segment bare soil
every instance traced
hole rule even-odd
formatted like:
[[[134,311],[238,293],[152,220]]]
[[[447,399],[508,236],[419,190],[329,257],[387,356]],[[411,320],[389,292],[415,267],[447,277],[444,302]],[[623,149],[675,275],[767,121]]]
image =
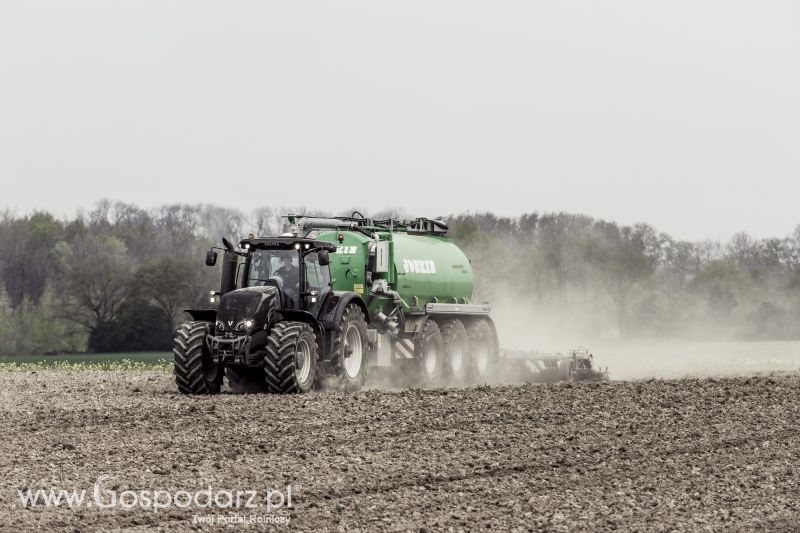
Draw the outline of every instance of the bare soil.
[[[277,490],[293,486],[293,507],[272,510],[270,515],[290,518],[289,529],[310,530],[584,530],[612,529],[669,530],[789,530],[800,524],[800,375],[744,378],[537,385],[438,390],[366,391],[355,394],[332,393],[301,396],[231,395],[188,397],[177,395],[171,376],[164,372],[42,371],[0,373],[0,505],[3,530],[186,530],[211,527],[193,523],[193,515],[264,516],[266,509],[122,508],[22,506],[17,491],[28,489],[86,489],[89,496],[99,476],[110,475],[102,490],[215,490]],[[263,524],[238,524],[240,528],[264,528]]]

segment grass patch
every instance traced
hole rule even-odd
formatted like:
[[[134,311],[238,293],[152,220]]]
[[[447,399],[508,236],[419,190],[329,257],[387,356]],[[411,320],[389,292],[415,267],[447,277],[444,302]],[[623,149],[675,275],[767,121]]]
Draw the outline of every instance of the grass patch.
[[[85,370],[172,370],[172,359],[171,354],[163,352],[143,352],[141,353],[85,354],[77,354],[53,356],[28,356],[0,357],[0,371],[70,370],[76,371]]]

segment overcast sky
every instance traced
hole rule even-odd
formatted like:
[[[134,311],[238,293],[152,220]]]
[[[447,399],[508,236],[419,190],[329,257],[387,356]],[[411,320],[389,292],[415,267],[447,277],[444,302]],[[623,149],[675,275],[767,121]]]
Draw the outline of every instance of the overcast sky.
[[[800,223],[800,3],[793,1],[603,1],[366,2],[2,1],[0,12],[0,206],[20,214],[41,208],[69,215],[105,196],[150,207],[172,202],[211,203],[248,209],[261,205],[306,205],[335,212],[352,206],[403,208],[407,213],[430,216],[470,210],[512,215],[536,210],[581,212],[626,223],[646,221],[681,238],[725,238],[742,229],[759,236],[785,235]]]

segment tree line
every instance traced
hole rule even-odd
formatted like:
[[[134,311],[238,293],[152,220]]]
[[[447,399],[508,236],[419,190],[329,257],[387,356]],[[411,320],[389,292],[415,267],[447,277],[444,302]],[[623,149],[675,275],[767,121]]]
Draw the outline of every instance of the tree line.
[[[800,225],[791,236],[757,240],[741,232],[725,243],[679,241],[645,224],[624,226],[582,215],[534,213],[506,218],[485,213],[448,216],[451,237],[470,257],[476,277],[476,297],[483,301],[511,300],[521,310],[564,311],[582,334],[620,338],[689,336],[699,338],[800,339]],[[0,355],[156,350],[170,350],[174,328],[186,318],[182,309],[206,305],[209,289],[218,287],[219,270],[203,266],[204,252],[224,236],[237,239],[251,231],[259,235],[279,234],[283,228],[282,214],[305,210],[267,207],[247,213],[215,206],[168,205],[151,210],[120,202],[101,201],[91,210],[63,220],[43,211],[23,216],[0,214]],[[396,211],[373,213],[376,218],[404,215]]]

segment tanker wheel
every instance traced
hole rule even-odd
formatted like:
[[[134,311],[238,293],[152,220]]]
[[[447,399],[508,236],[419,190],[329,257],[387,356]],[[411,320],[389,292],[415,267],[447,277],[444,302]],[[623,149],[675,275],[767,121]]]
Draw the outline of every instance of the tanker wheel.
[[[566,382],[571,383],[575,381],[575,363],[571,360],[563,360],[559,362],[559,379]]]
[[[260,368],[253,368],[233,366],[228,366],[225,370],[227,380],[232,392],[237,393],[258,393],[267,391],[265,371]]]
[[[438,384],[442,375],[444,364],[444,351],[442,335],[438,325],[435,321],[428,319],[425,323],[422,330],[418,335],[418,339],[416,343],[415,358],[417,365],[417,381],[424,385]]]
[[[304,393],[312,390],[316,377],[318,353],[318,347],[315,333],[309,324],[303,322],[283,321],[274,324],[269,334],[266,347],[264,372],[267,392],[276,393]]]
[[[216,394],[220,392],[222,381],[222,373],[220,367],[212,363],[206,344],[205,339],[210,329],[210,323],[198,321],[190,321],[181,325],[177,331],[174,341],[173,356],[175,381],[181,394]]]
[[[359,306],[353,303],[346,307],[341,320],[338,326],[336,335],[331,363],[339,386],[346,391],[357,391],[363,387],[366,373],[365,367],[367,351],[367,325],[366,320]]]
[[[486,320],[477,320],[468,326],[467,331],[469,342],[468,375],[470,381],[478,383],[484,383],[491,378],[496,370],[498,355],[492,328]]]
[[[469,349],[469,338],[464,324],[458,319],[445,321],[440,328],[444,351],[444,375],[455,383],[460,383],[465,381],[467,373]]]

